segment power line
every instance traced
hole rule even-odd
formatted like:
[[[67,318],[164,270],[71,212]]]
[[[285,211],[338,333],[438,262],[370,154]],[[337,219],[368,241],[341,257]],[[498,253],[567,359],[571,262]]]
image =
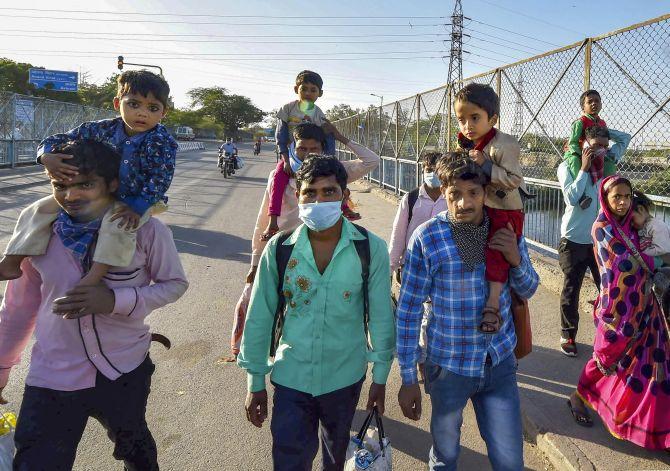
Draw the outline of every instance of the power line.
[[[151,39],[152,42],[193,43],[231,43],[254,44],[304,44],[305,40],[285,41],[265,41],[243,40],[197,40]],[[0,36],[35,38],[71,39],[78,40],[94,40],[117,41],[139,41],[135,38],[99,37],[71,36],[60,36],[49,34],[21,34],[0,32]],[[438,39],[430,40],[415,40],[399,39],[397,40],[374,40],[352,41],[320,41],[310,40],[310,44],[374,44],[417,43],[439,43],[443,41]]]
[[[380,57],[335,58],[326,57],[312,58],[320,61],[346,61],[369,60],[402,60],[425,59],[441,59],[447,56],[436,56],[415,56],[393,57],[384,56]],[[57,53],[29,53],[34,56],[57,57],[72,57],[102,59],[109,59],[109,56],[103,56],[87,55],[80,53],[69,53],[65,54]],[[277,58],[273,57],[263,58],[249,58],[243,57],[234,59],[238,61],[292,61],[291,57],[287,57]],[[167,60],[195,60],[188,58],[192,55],[187,55],[184,57],[153,57],[143,56],[142,59]],[[198,61],[226,61],[226,58],[199,58]],[[12,51],[1,52],[7,55],[19,55]],[[295,60],[305,60],[305,57]]]
[[[443,26],[443,23],[430,23],[414,24],[410,22],[406,24],[401,23],[391,24],[323,24],[319,23],[311,24],[285,23],[254,23],[210,22],[195,22],[179,20],[170,21],[152,20],[136,20],[124,18],[87,18],[65,17],[42,16],[28,15],[13,15],[0,13],[0,17],[57,20],[97,22],[130,23],[174,24],[209,25],[244,26],[297,26],[302,28],[315,27],[321,28],[328,27],[408,27],[412,28],[421,27],[432,27]]]
[[[487,23],[474,19],[470,19],[470,21],[486,26],[490,27],[507,32],[513,34],[540,42],[556,47],[560,47],[561,46],[532,36],[531,36],[511,30],[510,30]]]
[[[434,53],[441,54],[447,52],[443,50],[426,50],[422,51],[385,51],[363,52],[331,52],[309,53],[276,53],[274,52],[270,54],[266,52],[260,53],[196,53],[188,52],[184,53],[174,52],[150,52],[128,51],[81,51],[82,53],[91,54],[107,54],[114,55],[119,52],[124,55],[144,57],[151,56],[168,56],[179,57],[184,56],[189,57],[196,56],[200,57],[207,56],[233,56],[237,57],[242,56],[300,56],[305,58],[338,55],[377,55],[381,53],[388,54],[409,54],[407,53],[420,54]],[[58,53],[63,51],[57,50],[49,50],[33,49],[31,50],[14,50],[15,53]]]
[[[0,10],[25,11],[46,12],[71,13],[96,14],[128,15],[145,16],[165,16],[188,17],[242,18],[262,18],[285,19],[313,19],[315,16],[297,16],[293,15],[289,16],[259,15],[228,15],[206,14],[167,13],[131,12],[105,11],[83,10],[47,9],[31,8],[0,7]],[[354,16],[335,16],[329,15],[328,18],[341,19],[354,19],[358,18],[369,19],[443,19],[447,17],[435,16],[362,16],[358,15]]]
[[[535,51],[530,53],[541,53],[546,51],[544,50],[529,46],[525,44],[513,41],[509,39],[498,36],[492,35],[488,33],[470,28],[468,28],[467,31],[472,32],[503,41],[506,43],[517,45],[533,51]],[[483,39],[478,36],[471,36],[483,41],[488,42],[512,49],[521,50],[512,47],[507,44],[502,44],[496,43],[487,39]],[[520,52],[526,52],[525,50]]]
[[[517,15],[537,21],[556,28],[575,33],[582,35],[584,31],[579,31],[547,21],[543,19],[526,14],[515,10],[510,8],[504,7],[494,2],[485,0],[478,0],[484,3],[488,4],[500,9],[505,10]]]
[[[260,35],[256,34],[250,35],[226,35],[210,34],[206,33],[202,34],[176,34],[154,33],[128,33],[106,32],[85,32],[77,31],[70,34],[87,35],[98,35],[109,34],[114,35],[114,39],[118,41],[118,36],[129,36],[135,38],[138,36],[163,37],[200,37],[235,38],[271,38],[275,39],[294,38],[303,38],[303,44],[305,34],[295,35]],[[392,33],[388,34],[380,33],[369,34],[319,35],[320,38],[340,38],[395,37],[419,37],[448,36],[448,33]],[[3,29],[2,32],[35,33],[34,29],[29,30],[21,29]],[[40,30],[41,33],[65,34],[69,32],[48,30]]]

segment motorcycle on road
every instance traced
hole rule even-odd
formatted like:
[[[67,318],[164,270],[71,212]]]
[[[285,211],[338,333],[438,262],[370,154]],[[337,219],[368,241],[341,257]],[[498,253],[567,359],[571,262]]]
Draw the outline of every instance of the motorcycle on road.
[[[224,178],[228,178],[228,176],[235,174],[235,164],[236,156],[230,152],[219,151],[218,166],[221,172],[224,176]]]

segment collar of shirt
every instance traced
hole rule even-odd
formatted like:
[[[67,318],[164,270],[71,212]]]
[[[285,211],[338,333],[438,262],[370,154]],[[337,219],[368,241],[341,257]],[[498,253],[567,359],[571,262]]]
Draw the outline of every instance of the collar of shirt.
[[[129,137],[125,131],[125,124],[122,119],[119,119],[115,129],[114,140],[117,145],[128,144],[135,146],[141,143],[146,136],[149,131],[147,131],[130,136]]]

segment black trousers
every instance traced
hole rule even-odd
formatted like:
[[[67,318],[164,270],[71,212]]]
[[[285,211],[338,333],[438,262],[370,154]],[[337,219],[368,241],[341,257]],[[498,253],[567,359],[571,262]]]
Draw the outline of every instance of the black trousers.
[[[148,428],[145,417],[147,400],[150,391],[151,377],[155,367],[148,355],[143,363],[134,370],[112,381],[98,372],[95,387],[76,391],[58,391],[40,387],[26,386],[15,432],[16,453],[13,465],[14,471],[71,470],[75,459],[77,447],[84,431],[88,418],[93,417],[103,425],[114,444],[113,458],[124,461],[125,469],[133,471],[152,471],[158,469],[156,444]]]
[[[562,238],[559,245],[559,264],[564,276],[564,281],[560,299],[561,326],[563,338],[576,338],[579,322],[579,298],[580,292],[587,268],[591,271],[596,287],[600,291],[600,277],[599,268],[595,258],[593,244],[579,244]]]
[[[319,446],[319,428],[321,433],[322,457],[322,471],[339,471],[343,469],[350,436],[350,429],[362,387],[363,379],[352,385],[320,396],[315,396],[273,383],[275,388],[274,392],[271,430],[273,441],[272,451],[274,471],[311,471]]]

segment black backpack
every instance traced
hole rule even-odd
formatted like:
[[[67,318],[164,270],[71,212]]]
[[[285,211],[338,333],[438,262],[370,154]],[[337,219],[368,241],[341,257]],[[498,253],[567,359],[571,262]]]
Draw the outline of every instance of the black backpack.
[[[274,357],[282,334],[285,316],[286,304],[286,298],[284,294],[283,286],[286,268],[292,253],[293,245],[284,245],[284,242],[292,235],[293,231],[285,231],[280,233],[276,247],[276,262],[278,273],[278,283],[277,287],[278,301],[273,324],[273,334],[271,339],[270,352],[270,357]],[[355,224],[353,225],[366,238],[362,240],[354,240],[353,242],[361,263],[362,288],[363,292],[364,316],[364,327],[366,340],[368,337],[369,311],[369,299],[368,288],[370,257],[370,245],[368,235],[368,231],[362,227]]]
[[[418,187],[408,193],[408,226],[411,221],[413,212],[413,208],[416,203],[418,199],[420,188],[421,187]]]

